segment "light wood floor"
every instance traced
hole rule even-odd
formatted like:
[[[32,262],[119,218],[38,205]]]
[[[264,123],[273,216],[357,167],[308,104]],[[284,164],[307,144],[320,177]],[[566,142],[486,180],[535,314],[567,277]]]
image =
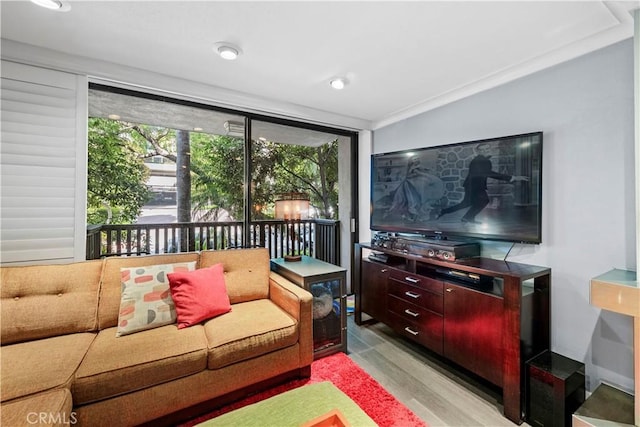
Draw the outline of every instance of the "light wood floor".
[[[347,339],[348,355],[391,393],[431,427],[442,426],[507,426],[512,427],[516,425],[502,415],[501,392],[498,388],[448,364],[436,355],[396,334],[386,325],[379,323],[369,325],[357,326],[350,314],[347,321]]]

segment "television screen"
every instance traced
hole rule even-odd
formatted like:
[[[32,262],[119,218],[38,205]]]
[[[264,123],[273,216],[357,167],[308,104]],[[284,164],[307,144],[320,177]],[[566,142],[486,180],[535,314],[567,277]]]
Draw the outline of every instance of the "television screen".
[[[378,231],[420,234],[429,237],[456,236],[527,243],[541,243],[542,159],[542,132],[533,133],[371,155],[371,229]]]

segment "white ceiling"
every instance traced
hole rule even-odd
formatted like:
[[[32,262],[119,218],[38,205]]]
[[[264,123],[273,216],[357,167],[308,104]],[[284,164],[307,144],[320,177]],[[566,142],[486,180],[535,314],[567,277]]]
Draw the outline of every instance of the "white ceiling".
[[[256,1],[68,1],[71,11],[52,12],[25,1],[4,1],[0,3],[2,38],[68,54],[153,72],[219,88],[265,104],[295,116],[296,107],[327,112],[363,122],[375,128],[484,90],[633,36],[633,21],[629,11],[640,6],[638,1],[611,2],[593,1],[505,1],[493,2],[471,1],[351,1]],[[235,61],[225,61],[213,53],[213,45],[220,41],[227,41],[239,46],[243,54]],[[350,83],[342,92],[331,89],[327,83],[333,76],[346,76]]]

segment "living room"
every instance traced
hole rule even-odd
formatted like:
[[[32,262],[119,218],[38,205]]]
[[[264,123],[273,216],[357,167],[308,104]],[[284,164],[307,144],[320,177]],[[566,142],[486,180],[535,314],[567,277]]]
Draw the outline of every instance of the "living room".
[[[638,48],[633,39],[632,11],[637,4],[625,6],[623,13],[607,2],[595,2],[587,9],[594,20],[601,15],[590,7],[604,8],[608,19],[620,19],[616,34],[612,31],[594,48],[576,42],[572,54],[547,63],[532,53],[527,73],[513,65],[504,73],[481,81],[478,87],[459,88],[414,108],[407,104],[395,107],[399,113],[382,117],[341,115],[311,97],[306,107],[293,101],[268,103],[264,96],[256,97],[219,87],[218,82],[198,83],[171,77],[171,70],[145,70],[113,62],[105,52],[99,59],[84,57],[37,44],[36,40],[47,38],[25,21],[17,20],[31,37],[21,40],[10,36],[6,22],[13,16],[26,17],[24,10],[32,4],[9,5],[2,3],[2,59],[45,70],[55,70],[80,76],[72,83],[83,90],[88,80],[98,78],[137,88],[149,88],[222,105],[240,107],[358,131],[359,192],[356,242],[369,242],[373,234],[369,227],[370,161],[373,154],[481,140],[539,131],[543,132],[543,186],[541,243],[536,245],[487,242],[482,249],[499,259],[548,267],[552,272],[551,299],[551,347],[553,351],[585,364],[587,390],[592,391],[603,381],[630,393],[638,390],[637,356],[634,368],[634,325],[631,317],[600,309],[590,303],[590,280],[612,269],[635,270],[637,266],[637,186],[634,141],[638,139],[634,99],[637,106],[637,75],[634,69]],[[68,260],[84,259],[83,226],[69,245]],[[84,223],[84,201],[76,201],[77,224]],[[350,90],[374,91],[376,88],[358,89],[358,78],[353,78],[340,95]],[[559,58],[570,48],[561,46],[550,52]],[[51,26],[62,25],[63,14],[58,14]],[[74,168],[83,161],[80,152],[69,154],[77,158]],[[248,2],[238,10],[238,20],[246,11]],[[412,84],[417,87],[426,84],[418,78]],[[358,100],[344,99],[345,104],[357,104]],[[240,58],[250,55],[245,46]],[[505,43],[504,50],[518,48]],[[452,73],[456,70],[444,70],[442,74]]]

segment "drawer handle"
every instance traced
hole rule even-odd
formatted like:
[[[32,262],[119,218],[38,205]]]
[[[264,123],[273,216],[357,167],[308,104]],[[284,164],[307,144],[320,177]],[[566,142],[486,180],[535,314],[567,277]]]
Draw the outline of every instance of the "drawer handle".
[[[421,280],[417,279],[407,276],[406,278],[405,276],[405,280],[408,282],[412,283],[416,284],[414,283],[419,283],[420,281]]]
[[[383,269],[379,272],[384,273],[385,273],[389,270],[385,268],[386,269]]]
[[[421,295],[410,291],[406,291],[405,294],[405,295],[414,299],[416,299],[420,298]]]
[[[420,333],[418,332],[413,330],[409,327],[405,327],[404,330],[409,333],[413,335],[414,336],[416,336]]]
[[[417,313],[409,309],[405,309],[404,312],[405,313],[413,317],[418,317],[419,315],[419,313]]]
[[[448,288],[447,287],[446,292],[453,292],[453,289],[452,288]]]

